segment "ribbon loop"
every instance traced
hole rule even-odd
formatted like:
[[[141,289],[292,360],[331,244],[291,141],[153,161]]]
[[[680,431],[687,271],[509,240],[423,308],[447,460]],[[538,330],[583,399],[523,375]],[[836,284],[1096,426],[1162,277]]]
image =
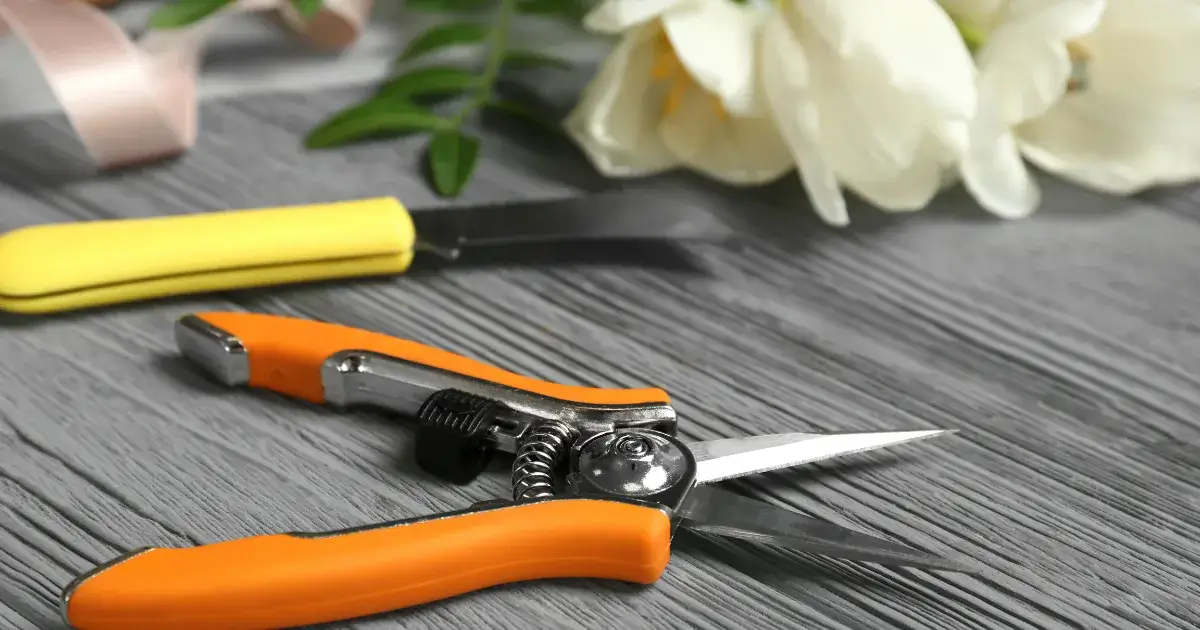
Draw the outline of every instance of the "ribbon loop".
[[[197,132],[198,76],[207,40],[225,18],[234,14],[275,11],[287,26],[319,50],[338,50],[353,44],[360,35],[372,8],[372,0],[328,0],[319,14],[305,21],[288,0],[238,0],[193,26],[174,30],[149,32],[136,44],[101,10],[79,0],[0,0],[0,35],[11,32],[29,48],[68,119],[91,158],[103,169],[114,169],[180,155],[194,144]]]

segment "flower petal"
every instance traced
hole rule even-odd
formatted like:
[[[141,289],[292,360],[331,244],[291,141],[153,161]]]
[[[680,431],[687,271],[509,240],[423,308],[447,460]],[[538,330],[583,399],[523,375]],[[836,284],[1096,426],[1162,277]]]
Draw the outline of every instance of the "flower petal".
[[[1064,95],[1071,72],[1071,64],[1066,48],[1067,41],[1087,34],[1096,28],[1104,11],[1105,0],[1012,0],[1004,16],[1004,22],[996,27],[987,45],[981,50],[977,60],[979,71],[979,108],[984,116],[995,116],[1010,125],[1041,115]]]
[[[861,179],[892,176],[906,169],[915,157],[932,114],[917,97],[897,90],[887,82],[886,71],[869,59],[845,59],[838,56],[825,41],[802,32],[801,46],[811,70],[807,93],[819,115],[819,133],[816,137],[822,153],[841,178]]]
[[[638,28],[626,34],[603,63],[598,73],[583,91],[579,102],[568,116],[564,124],[567,133],[583,150],[598,169],[606,175],[624,177],[652,174],[677,166],[678,162],[660,139],[656,129],[661,111],[660,98],[656,98],[651,72],[653,38],[657,33],[657,25]]]
[[[1106,9],[1106,0],[1009,0],[1003,15],[1004,22],[998,26],[993,35],[998,35],[1007,30],[1020,30],[1027,38],[1059,42],[1088,34],[1097,27]]]
[[[744,114],[753,112],[759,100],[755,92],[757,78],[755,49],[759,26],[768,14],[756,6],[748,4],[739,5],[727,0],[699,0],[682,5],[676,10],[662,16],[663,26],[682,64],[701,86],[720,96],[724,105],[731,113]]]
[[[1015,35],[994,40],[981,53],[979,61],[979,79],[978,84],[979,106],[976,116],[987,120],[988,124],[1001,122],[1011,126],[1042,114],[1065,95],[1071,72],[1071,61],[1062,42],[1024,39]]]
[[[761,41],[762,83],[769,110],[798,168],[802,184],[818,215],[827,223],[838,226],[848,225],[849,219],[845,199],[834,172],[820,152],[818,140],[818,113],[809,93],[809,68],[805,51],[782,20],[770,20],[764,26]]]
[[[1134,194],[1152,186],[1184,183],[1200,178],[1200,102],[1180,101],[1149,105],[1138,99],[1132,101],[1112,97],[1069,99],[1058,105],[1046,115],[1022,125],[1017,131],[1022,152],[1028,159],[1044,169],[1083,186],[1108,193],[1122,195]]]
[[[1092,80],[1109,90],[1132,94],[1137,93],[1150,101],[1165,98],[1200,89],[1200,73],[1195,70],[1195,60],[1200,57],[1200,3],[1195,0],[1109,0],[1108,7],[1098,28],[1080,42],[1095,53],[1089,68]]]
[[[1065,95],[1072,69],[1065,41],[1086,35],[1098,25],[1105,5],[1103,0],[1012,0],[996,17],[1000,19],[977,59],[979,69],[978,88],[979,106],[970,128],[969,148],[962,160],[960,171],[967,189],[983,207],[996,216],[1013,219],[1028,216],[1040,205],[1040,189],[1030,176],[1010,129],[1026,120],[1042,115]]]
[[[1066,51],[1060,42],[1024,38],[1015,30],[1004,37],[991,41],[980,56],[979,108],[970,125],[968,148],[960,164],[960,171],[967,189],[980,205],[996,216],[1013,219],[1030,215],[1040,204],[1040,191],[1031,178],[1011,132],[1012,127],[1047,110],[1065,94],[1071,67]]]
[[[1001,218],[1012,219],[1022,218],[1031,214],[1041,203],[1040,189],[1030,176],[1013,136],[1007,129],[986,130],[979,126],[974,131],[968,151],[960,167],[964,184],[973,197],[988,211]]]
[[[915,211],[925,208],[942,188],[947,179],[947,171],[955,162],[948,147],[958,141],[948,141],[944,136],[959,135],[957,130],[948,128],[926,135],[923,139],[911,164],[905,169],[886,177],[873,177],[858,172],[851,176],[838,173],[845,186],[881,209],[891,211]]]
[[[1025,156],[1046,170],[1082,185],[1114,194],[1130,194],[1155,185],[1180,183],[1200,178],[1200,74],[1195,71],[1195,59],[1200,58],[1200,4],[1190,0],[1111,0],[1098,28],[1078,41],[1093,54],[1088,65],[1088,84],[1085,90],[1070,94],[1042,116],[1017,128],[1018,141]]]
[[[682,98],[678,107],[662,120],[659,129],[663,142],[684,165],[708,177],[728,184],[741,185],[763,184],[777,179],[793,167],[791,157],[773,122],[768,117],[733,117],[722,112],[712,94],[699,85],[692,85]]]
[[[898,89],[917,95],[932,108],[947,116],[965,119],[973,114],[976,106],[974,88],[974,63],[953,21],[934,0],[784,0],[791,7],[794,27],[800,22],[809,25],[807,31],[828,40],[837,55],[844,58],[872,57],[875,65],[886,72],[887,82]]]
[[[926,0],[894,0],[883,4],[858,0],[787,0],[785,15],[803,47],[813,68],[810,95],[820,114],[819,148],[843,184],[877,200],[893,179],[902,178],[904,188],[922,181],[932,187],[922,191],[906,190],[904,200],[896,199],[897,209],[907,209],[914,199],[932,197],[940,187],[941,176],[930,176],[954,165],[965,143],[965,131],[948,132],[962,125],[944,125],[952,121],[966,122],[975,112],[974,63],[951,21],[937,5]],[[915,164],[916,160],[940,158],[949,150],[947,164]],[[929,134],[942,134],[926,148]]]
[[[593,8],[583,19],[584,28],[595,33],[612,34],[623,32],[633,27],[642,25],[657,18],[685,0],[602,0],[599,5]]]

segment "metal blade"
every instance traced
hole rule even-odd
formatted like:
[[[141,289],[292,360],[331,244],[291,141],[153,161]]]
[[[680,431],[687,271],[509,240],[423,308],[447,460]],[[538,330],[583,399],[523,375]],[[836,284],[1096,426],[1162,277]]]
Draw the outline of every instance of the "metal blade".
[[[421,209],[411,211],[421,247],[453,261],[466,247],[537,243],[612,240],[725,240],[735,235],[734,229],[701,203],[644,191],[613,191],[569,199]]]
[[[911,548],[903,545],[862,533],[710,486],[695,487],[676,514],[682,519],[679,525],[689,529],[812,553],[860,561],[969,573],[978,573],[975,566]]]
[[[844,433],[826,434],[792,433],[714,440],[687,444],[697,460],[697,484],[710,483],[885,447],[955,432],[955,430],[925,430],[919,431]]]

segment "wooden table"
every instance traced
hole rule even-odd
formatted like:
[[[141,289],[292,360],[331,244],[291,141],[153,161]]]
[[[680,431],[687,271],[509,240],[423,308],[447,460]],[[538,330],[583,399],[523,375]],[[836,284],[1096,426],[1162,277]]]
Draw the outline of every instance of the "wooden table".
[[[420,472],[410,458],[411,425],[373,412],[340,413],[272,395],[217,387],[177,356],[170,327],[181,314],[204,309],[245,309],[323,319],[408,337],[545,379],[605,386],[661,386],[672,392],[687,440],[789,431],[957,428],[956,436],[747,480],[733,487],[841,524],[936,552],[970,557],[988,568],[976,577],[832,561],[682,533],[667,574],[649,589],[600,581],[562,580],[498,588],[338,628],[914,628],[1193,628],[1200,624],[1200,327],[1200,226],[1193,191],[1162,191],[1147,199],[1115,200],[1048,182],[1046,208],[1026,222],[998,223],[955,192],[924,213],[891,217],[859,206],[851,229],[829,229],[817,222],[792,179],[764,190],[739,192],[674,175],[636,185],[660,187],[664,204],[685,190],[747,222],[744,243],[687,245],[678,251],[611,251],[571,265],[539,263],[535,256],[414,272],[407,276],[174,299],[56,316],[3,316],[0,332],[0,628],[55,628],[58,591],[77,573],[136,546],[191,545],[262,533],[340,528],[456,508],[507,493],[503,469],[463,488],[441,483]],[[420,142],[391,141],[310,155],[297,147],[301,134],[358,93],[317,96],[269,96],[207,105],[200,144],[178,162],[98,176],[74,167],[80,151],[59,119],[4,127],[0,134],[0,227],[397,195],[413,206],[434,200],[414,173]],[[576,195],[601,183],[564,143],[489,130],[486,161],[463,201]]]

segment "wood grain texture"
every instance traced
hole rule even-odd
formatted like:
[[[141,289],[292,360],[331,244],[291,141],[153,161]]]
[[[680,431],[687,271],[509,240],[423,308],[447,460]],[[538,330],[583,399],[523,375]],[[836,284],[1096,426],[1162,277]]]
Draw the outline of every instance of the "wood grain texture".
[[[243,309],[318,318],[408,337],[545,379],[604,386],[662,386],[672,393],[688,440],[778,431],[958,428],[956,436],[739,482],[740,491],[935,552],[965,556],[988,567],[977,577],[838,562],[694,535],[680,535],[666,577],[650,588],[583,580],[522,583],[334,628],[763,628],[854,629],[1195,628],[1200,622],[1200,338],[1194,315],[1200,307],[1200,199],[1193,190],[1159,191],[1142,200],[1113,200],[1048,181],[1046,209],[1025,222],[997,223],[956,193],[926,213],[894,218],[857,206],[849,230],[822,227],[792,180],[758,191],[727,190],[680,175],[635,184],[659,188],[664,203],[686,192],[743,221],[754,236],[739,244],[693,244],[676,251],[604,251],[577,265],[548,265],[531,255],[442,268],[417,268],[404,277],[201,296],[49,317],[2,317],[0,332],[0,621],[4,628],[55,628],[57,591],[77,572],[135,546],[202,544],[257,533],[338,528],[453,508],[506,493],[503,465],[475,484],[458,488],[429,479],[411,463],[411,427],[375,412],[340,413],[258,392],[228,391],[206,381],[176,356],[170,326],[178,315],[202,309]],[[311,155],[300,150],[297,137],[356,93],[317,96],[273,96],[208,105],[199,146],[180,161],[134,172],[89,175],[61,120],[0,129],[0,226],[300,203],[395,193],[412,206],[436,202],[413,172],[420,143],[395,140]],[[462,200],[570,195],[601,185],[575,151],[510,129],[490,129],[477,179]]]

